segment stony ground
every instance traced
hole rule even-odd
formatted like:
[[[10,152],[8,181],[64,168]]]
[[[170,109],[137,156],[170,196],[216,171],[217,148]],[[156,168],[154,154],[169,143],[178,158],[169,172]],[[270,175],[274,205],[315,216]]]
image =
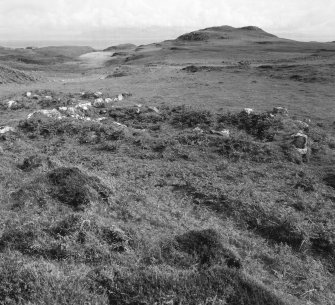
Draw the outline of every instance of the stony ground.
[[[0,237],[0,304],[265,304],[334,304],[335,240],[335,149],[333,68],[335,52],[330,44],[306,44],[277,39],[255,29],[238,30],[229,40],[224,28],[183,36],[175,41],[118,51],[116,55],[93,53],[79,57],[82,51],[65,49],[63,58],[53,65],[29,63],[6,58],[5,66],[32,74],[37,77],[22,84],[15,80],[0,85],[0,200],[1,204]],[[34,59],[54,57],[57,48],[50,53],[36,52]]]

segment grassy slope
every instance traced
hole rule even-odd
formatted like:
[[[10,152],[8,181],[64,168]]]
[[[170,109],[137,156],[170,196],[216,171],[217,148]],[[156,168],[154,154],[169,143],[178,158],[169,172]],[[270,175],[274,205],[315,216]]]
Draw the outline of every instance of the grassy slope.
[[[227,67],[216,71],[184,72],[180,68],[194,62],[202,66],[209,51],[179,55],[172,49],[161,60],[173,61],[174,56],[182,63],[181,67],[164,65],[142,66],[136,62],[120,68],[127,70],[129,76],[104,80],[84,79],[80,82],[70,81],[63,84],[38,84],[20,88],[8,86],[2,90],[2,97],[16,97],[24,107],[15,111],[2,109],[1,122],[17,127],[19,133],[2,138],[0,198],[2,211],[0,244],[1,252],[0,304],[82,304],[86,301],[94,304],[194,304],[334,304],[334,190],[325,184],[324,177],[333,170],[334,158],[333,100],[335,92],[330,83],[319,78],[316,82],[290,79],[291,74],[304,73],[310,76],[310,70],[275,71],[272,76],[255,68]],[[43,119],[31,122],[25,122],[26,115],[37,108],[51,108],[65,104],[72,98],[79,99],[78,92],[89,89],[102,90],[107,97],[129,90],[135,95],[117,106],[121,109],[108,108],[104,124]],[[282,135],[297,130],[294,117],[312,119],[308,133],[312,141],[311,157],[307,164],[284,149]],[[237,114],[244,107],[254,107],[260,113],[279,105],[288,106],[291,117],[281,117],[265,125],[261,116],[257,116],[250,122],[243,115],[227,116],[227,110]],[[53,90],[42,94],[55,96],[55,101],[31,100],[20,97],[24,90],[32,90],[40,86]],[[238,61],[247,56],[244,48],[231,46],[231,53],[213,52],[215,58]],[[230,141],[209,133],[213,129],[230,128],[232,135]],[[160,115],[145,109],[138,115],[133,106],[138,103],[159,107]],[[198,125],[207,131],[201,136],[192,129]],[[124,130],[113,124],[114,119],[130,127]],[[306,49],[296,48],[293,53],[303,57]],[[328,64],[328,55],[323,55],[321,62]],[[268,65],[273,55],[269,54],[264,60]],[[101,116],[98,109],[91,116]],[[192,105],[185,108],[177,106],[184,104]],[[110,73],[111,68],[99,72]]]

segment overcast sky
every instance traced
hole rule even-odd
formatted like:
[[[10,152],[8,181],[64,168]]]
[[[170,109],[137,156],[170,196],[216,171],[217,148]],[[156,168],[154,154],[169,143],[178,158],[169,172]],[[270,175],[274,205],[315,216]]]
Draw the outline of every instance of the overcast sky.
[[[170,27],[169,31],[161,31],[163,39],[188,29],[193,30],[211,26],[224,25],[238,26],[254,25],[258,26],[269,32],[290,38],[305,40],[311,39],[323,41],[328,40],[335,40],[335,0],[163,0],[25,0],[0,0],[0,40],[17,39],[93,39],[108,39],[117,32],[114,28],[130,28],[143,29],[154,26]]]

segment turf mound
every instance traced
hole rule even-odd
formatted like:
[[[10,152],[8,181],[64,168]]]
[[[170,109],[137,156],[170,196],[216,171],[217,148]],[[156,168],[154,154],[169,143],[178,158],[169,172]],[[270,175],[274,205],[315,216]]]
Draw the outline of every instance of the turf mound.
[[[51,190],[51,196],[59,200],[59,201],[72,207],[75,209],[80,209],[87,205],[93,201],[108,201],[109,192],[107,188],[101,184],[98,178],[88,176],[76,168],[58,168],[48,173],[48,178],[50,183],[53,187]]]

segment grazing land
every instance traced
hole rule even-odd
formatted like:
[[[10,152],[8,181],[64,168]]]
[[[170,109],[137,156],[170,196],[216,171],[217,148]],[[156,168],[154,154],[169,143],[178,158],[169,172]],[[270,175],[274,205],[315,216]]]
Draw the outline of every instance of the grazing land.
[[[98,51],[88,47],[58,47],[19,49],[0,48],[0,304],[104,304],[117,305],[162,304],[296,305],[315,304],[330,305],[335,303],[335,49],[334,43],[300,42],[279,38],[256,27],[235,28],[224,25],[188,33],[173,40],[140,46],[125,44]]]

